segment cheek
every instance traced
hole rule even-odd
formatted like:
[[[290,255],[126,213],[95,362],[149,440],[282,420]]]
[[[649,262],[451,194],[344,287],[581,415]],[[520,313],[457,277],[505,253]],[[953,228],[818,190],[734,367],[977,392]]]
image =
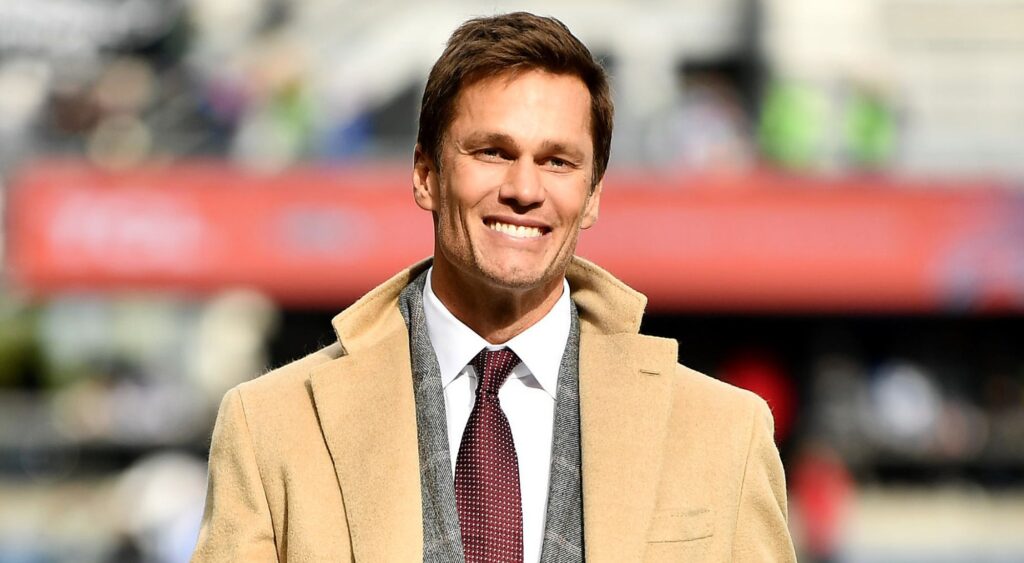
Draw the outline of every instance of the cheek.
[[[586,183],[574,182],[564,184],[553,187],[556,189],[549,190],[549,196],[555,204],[561,217],[566,224],[578,222],[581,218],[586,210],[586,206],[588,201],[589,189]]]
[[[461,193],[456,185],[451,184],[442,191],[439,220],[443,230],[446,234],[461,237],[461,233],[465,231],[470,219],[472,204],[466,199],[465,194]]]
[[[470,163],[466,163],[454,169],[449,182],[449,188],[446,192],[449,199],[448,208],[460,209],[463,213],[486,203],[491,194],[497,192],[501,185],[502,177],[502,171],[501,167]]]

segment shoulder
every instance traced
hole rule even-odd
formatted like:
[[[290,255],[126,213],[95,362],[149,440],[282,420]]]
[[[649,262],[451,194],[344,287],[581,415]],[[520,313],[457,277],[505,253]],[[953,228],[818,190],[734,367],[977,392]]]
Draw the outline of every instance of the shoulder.
[[[767,410],[767,405],[763,399],[754,393],[727,383],[699,372],[681,364],[677,364],[673,382],[677,393],[682,393],[684,397],[700,404],[689,404],[690,407],[711,411],[723,411],[727,413],[741,412],[750,414]]]
[[[717,507],[719,517],[724,518],[723,523],[735,521],[736,509],[739,505],[745,480],[752,462],[757,468],[754,473],[760,474],[770,469],[772,474],[781,476],[781,467],[772,437],[773,433],[772,415],[765,401],[754,394],[680,365],[676,369],[673,380],[673,401],[666,435],[664,464],[664,474],[672,482],[706,484],[701,493],[707,506]],[[684,497],[695,492],[682,484],[667,486],[667,490]]]
[[[641,372],[661,374],[663,391],[672,395],[672,419],[687,436],[699,435],[736,440],[749,437],[755,425],[773,426],[770,410],[764,400],[755,394],[699,372],[677,362],[678,343],[673,339],[633,334],[602,335],[581,332],[581,358],[585,356],[590,366],[628,366]]]
[[[673,408],[675,422],[697,432],[689,432],[690,437],[699,436],[719,447],[736,448],[738,454],[745,451],[757,430],[766,428],[769,435],[773,432],[774,426],[772,414],[766,402],[756,394],[729,384],[677,363],[673,379]]]
[[[319,365],[332,361],[341,356],[341,346],[335,343],[234,387],[225,396],[225,401],[235,394],[251,427],[266,422],[273,424],[296,419],[296,414],[306,410],[312,412],[313,405],[309,382],[310,373]]]
[[[784,471],[773,437],[774,426],[771,412],[765,401],[756,395],[682,366],[677,366],[674,381],[674,397],[670,438],[666,443],[662,487],[662,502],[684,506],[690,502],[708,515],[717,536],[724,538],[717,545],[725,550],[715,559],[753,561],[795,561],[786,523],[786,495]]]
[[[291,392],[298,388],[304,387],[311,370],[320,365],[338,358],[342,355],[341,346],[337,343],[333,343],[306,356],[274,369],[258,377],[237,386],[239,392],[246,396],[257,398]]]

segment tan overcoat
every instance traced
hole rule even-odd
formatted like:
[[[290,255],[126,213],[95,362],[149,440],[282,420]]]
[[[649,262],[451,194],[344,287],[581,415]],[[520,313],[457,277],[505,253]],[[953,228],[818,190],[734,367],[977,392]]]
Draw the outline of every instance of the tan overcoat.
[[[333,320],[338,342],[227,392],[212,437],[207,504],[193,561],[411,562],[422,560],[422,519],[417,433],[407,328],[396,303],[400,292],[426,265],[422,262],[376,288]],[[677,364],[677,342],[638,334],[646,298],[591,263],[575,257],[567,275],[581,323],[579,373],[585,554],[587,562],[676,561],[701,562],[766,562],[795,560],[786,521],[786,494],[783,470],[773,439],[772,416],[762,399]]]

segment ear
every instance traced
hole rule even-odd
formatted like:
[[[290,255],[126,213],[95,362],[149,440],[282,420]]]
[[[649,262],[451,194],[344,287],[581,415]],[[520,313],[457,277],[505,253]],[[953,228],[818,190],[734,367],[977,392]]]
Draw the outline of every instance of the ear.
[[[412,179],[413,183],[413,193],[415,201],[420,208],[430,211],[434,211],[436,206],[436,192],[434,188],[436,184],[436,174],[434,174],[434,164],[429,156],[425,152],[419,144],[417,144],[414,153],[414,163]]]
[[[585,205],[581,221],[581,229],[587,229],[594,225],[597,221],[599,213],[599,208],[603,179],[593,187]]]

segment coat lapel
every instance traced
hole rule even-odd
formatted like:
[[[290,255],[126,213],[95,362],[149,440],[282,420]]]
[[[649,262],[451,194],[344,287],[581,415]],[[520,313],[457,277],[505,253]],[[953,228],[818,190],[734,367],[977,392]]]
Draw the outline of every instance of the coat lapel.
[[[642,559],[659,479],[666,426],[672,399],[671,378],[675,368],[677,349],[675,341],[631,334],[605,335],[585,332],[581,337],[580,364],[580,401],[583,499],[586,560],[593,562],[633,561]]]
[[[422,558],[422,518],[416,420],[409,354],[408,334],[396,308],[388,328],[376,342],[316,368],[309,378],[323,434],[333,460],[345,505],[355,561],[414,561]]]

